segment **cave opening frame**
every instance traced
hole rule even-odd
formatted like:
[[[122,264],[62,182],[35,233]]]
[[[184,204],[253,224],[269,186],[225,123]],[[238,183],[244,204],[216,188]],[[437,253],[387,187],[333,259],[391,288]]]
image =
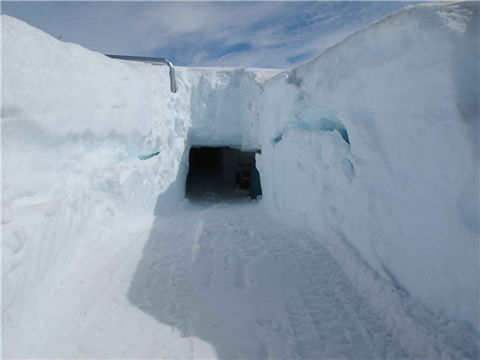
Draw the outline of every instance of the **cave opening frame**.
[[[236,148],[225,146],[193,146],[189,149],[188,158],[189,171],[186,177],[185,192],[186,199],[201,201],[211,199],[222,200],[259,199],[262,194],[260,175],[256,167],[255,156],[261,150],[247,151],[242,151]]]

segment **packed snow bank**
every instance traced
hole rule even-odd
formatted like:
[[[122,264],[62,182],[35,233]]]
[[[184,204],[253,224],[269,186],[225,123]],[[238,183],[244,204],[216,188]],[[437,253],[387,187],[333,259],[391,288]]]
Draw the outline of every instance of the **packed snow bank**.
[[[421,300],[430,310],[470,324],[478,330],[479,307],[479,185],[478,112],[479,90],[478,61],[479,3],[454,3],[450,4],[432,4],[408,7],[351,36],[309,63],[279,75],[267,84],[261,120],[262,155],[259,160],[265,206],[283,211],[323,233],[330,230],[349,242],[372,267],[395,285]]]
[[[175,180],[184,149],[190,121],[190,99],[186,94],[172,95],[169,90],[168,68],[113,60],[73,44],[64,43],[11,17],[2,16],[2,190],[3,314],[5,334],[15,336],[15,329],[32,320],[25,317],[26,308],[32,307],[42,294],[56,286],[56,274],[65,270],[72,257],[94,249],[103,241],[109,230],[137,216],[152,215],[157,195],[163,191]],[[4,343],[12,345],[8,337]],[[158,152],[158,156],[148,156]]]
[[[267,80],[281,71],[277,69],[246,69],[224,68],[186,68],[180,70],[180,74],[191,87],[191,106],[192,126],[189,135],[189,143],[193,146],[228,146],[240,148],[244,150],[260,149],[261,145],[258,136],[260,119],[259,112],[262,86]]]

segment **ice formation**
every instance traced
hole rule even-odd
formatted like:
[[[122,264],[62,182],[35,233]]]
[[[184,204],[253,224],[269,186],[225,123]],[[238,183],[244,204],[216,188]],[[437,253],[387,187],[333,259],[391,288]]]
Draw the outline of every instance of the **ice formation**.
[[[475,356],[479,325],[479,194],[479,149],[478,2],[408,6],[340,42],[310,62],[288,71],[257,69],[177,69],[179,92],[169,93],[168,68],[114,60],[74,44],[64,43],[9,16],[2,16],[2,216],[3,346],[8,356],[28,355],[32,334],[45,323],[49,305],[65,287],[65,275],[89,270],[72,266],[86,260],[103,262],[91,254],[105,254],[132,247],[132,254],[141,252],[141,244],[131,245],[132,232],[143,239],[147,228],[155,207],[171,208],[182,200],[189,146],[226,146],[262,151],[256,158],[263,189],[262,206],[268,211],[327,238],[330,250],[372,306],[385,307],[385,316],[412,356],[438,355],[437,349],[425,350],[423,341],[443,341],[430,326],[437,324],[457,347],[463,347],[461,356]],[[416,313],[425,307],[432,317],[419,325],[411,325]],[[395,289],[412,303],[418,301],[418,307],[403,304],[391,290]],[[154,204],[162,193],[164,203]],[[108,285],[109,277],[101,278]]]

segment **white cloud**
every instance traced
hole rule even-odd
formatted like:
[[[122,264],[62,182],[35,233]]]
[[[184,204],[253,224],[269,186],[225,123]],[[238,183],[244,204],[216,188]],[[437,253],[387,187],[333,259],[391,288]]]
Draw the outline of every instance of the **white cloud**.
[[[200,66],[255,66],[288,67],[294,64],[287,59],[296,59],[300,62],[316,56],[326,48],[357,30],[403,5],[398,3],[376,2],[372,3],[292,2],[137,2],[23,3],[13,3],[5,2],[1,11],[21,19],[67,41],[77,42],[88,48],[106,53],[169,57],[181,65]],[[229,48],[240,51],[224,54]]]

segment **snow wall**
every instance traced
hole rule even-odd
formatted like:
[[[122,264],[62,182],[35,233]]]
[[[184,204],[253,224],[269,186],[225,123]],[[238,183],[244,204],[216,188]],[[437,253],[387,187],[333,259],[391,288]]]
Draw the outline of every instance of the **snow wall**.
[[[14,334],[32,319],[26,309],[35,307],[40,295],[59,287],[56,274],[66,269],[74,256],[81,259],[84,254],[100,246],[105,236],[141,214],[151,214],[158,194],[162,192],[174,181],[183,155],[190,118],[189,95],[173,96],[169,90],[168,68],[162,68],[113,60],[74,44],[64,43],[11,17],[2,16],[2,245],[3,325]]]
[[[453,4],[433,4],[408,7],[351,36],[309,63],[279,75],[266,85],[261,115],[262,153],[259,163],[265,205],[275,208],[324,233],[328,228],[351,244],[377,272],[422,301],[432,311],[443,311],[449,316],[469,323],[478,330],[479,312],[479,64],[479,3],[457,3]]]
[[[230,69],[177,69],[178,93],[169,93],[168,68],[114,60],[72,44],[63,43],[13,18],[2,16],[2,251],[4,325],[21,328],[21,323],[30,321],[24,310],[35,300],[36,288],[56,288],[56,272],[66,266],[70,259],[94,248],[109,229],[131,218],[157,213],[183,198],[188,152],[190,145],[223,146],[263,150],[257,159],[263,190],[262,206],[350,247],[375,272],[422,303],[434,313],[444,313],[448,318],[468,323],[478,331],[478,97],[478,4],[457,3],[410,6],[351,36],[311,62],[267,80],[275,71]]]

